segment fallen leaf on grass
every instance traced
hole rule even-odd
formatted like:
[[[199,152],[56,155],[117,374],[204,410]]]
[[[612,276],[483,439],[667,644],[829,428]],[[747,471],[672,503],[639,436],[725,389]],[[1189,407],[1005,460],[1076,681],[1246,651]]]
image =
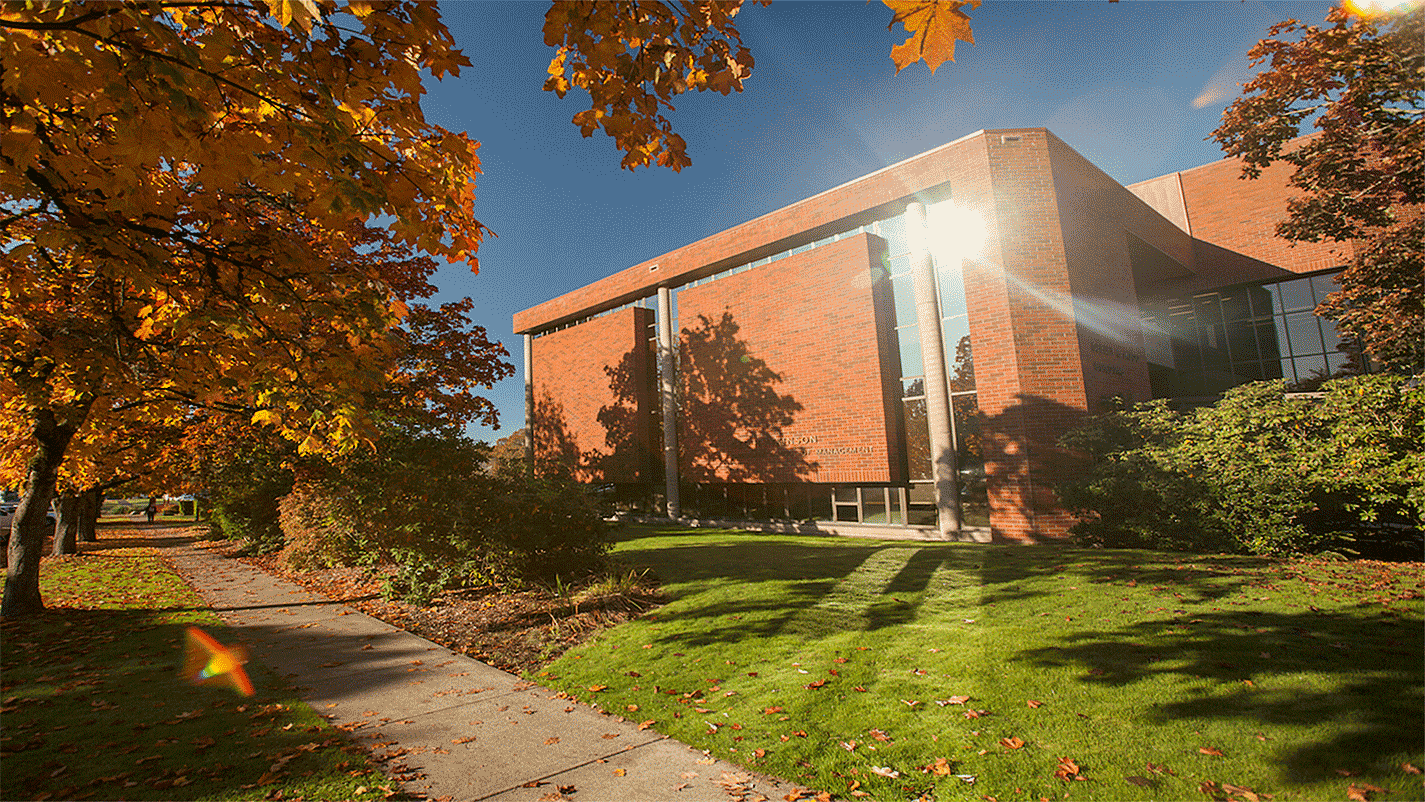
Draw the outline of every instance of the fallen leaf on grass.
[[[783,712],[783,708],[779,706],[772,707],[764,708],[764,714],[774,714]]]
[[[827,684],[827,680],[823,679],[809,683],[804,686],[805,689],[818,689],[825,686]]]
[[[1038,708],[1045,704],[1041,701],[1031,699],[1026,702],[1027,706],[1031,708]]]
[[[1233,797],[1239,797],[1246,802],[1260,802],[1264,799],[1272,799],[1270,795],[1258,793],[1249,788],[1236,786],[1228,783],[1222,783],[1222,790]]]
[[[892,738],[887,733],[877,728],[872,728],[868,734],[875,739],[882,742],[891,742]]]
[[[1026,743],[1017,737],[1007,737],[1000,739],[999,743],[1008,749],[1015,750],[1019,749]]]
[[[921,703],[917,700],[910,700],[902,699],[901,702],[909,707],[913,708]]]
[[[593,692],[600,692],[605,690],[609,687],[606,685],[592,685],[587,688],[588,691]]]
[[[950,776],[953,772],[953,766],[945,757],[940,757],[932,764],[928,765],[922,769],[925,772],[941,776]]]
[[[635,704],[626,705],[626,710],[630,712],[635,712],[639,710],[639,705]]]
[[[1053,776],[1065,781],[1082,781],[1088,779],[1081,774],[1081,768],[1073,759],[1066,757],[1060,757],[1058,763],[1058,769],[1054,772]]]
[[[853,687],[853,690],[857,692],[866,692],[867,689],[862,686],[858,685]]]
[[[1401,769],[1410,774],[1418,775],[1422,774],[1422,770],[1410,763],[1406,762],[1401,764]]]
[[[848,751],[854,751],[857,746],[857,741],[841,741],[838,745],[842,748]]]
[[[870,771],[878,775],[894,779],[900,776],[899,772],[888,767],[882,766],[871,766]]]
[[[638,730],[644,730],[648,729],[653,726],[657,722],[654,720],[648,720],[641,722],[638,726]]]
[[[974,719],[989,715],[989,711],[985,710],[967,709],[964,713],[964,717],[967,719]]]
[[[1201,754],[1212,756],[1225,756],[1223,752],[1217,747],[1203,747],[1198,750]]]
[[[940,706],[957,705],[962,705],[971,698],[966,695],[962,696],[952,696],[947,699],[941,700],[936,700],[936,704]]]
[[[1164,765],[1160,765],[1148,762],[1145,767],[1151,772],[1157,774],[1166,774],[1176,776],[1176,772],[1172,770]]]
[[[1364,782],[1359,784],[1353,783],[1349,785],[1346,793],[1347,799],[1357,802],[1369,802],[1371,798],[1370,794],[1375,793],[1389,793],[1388,790]]]

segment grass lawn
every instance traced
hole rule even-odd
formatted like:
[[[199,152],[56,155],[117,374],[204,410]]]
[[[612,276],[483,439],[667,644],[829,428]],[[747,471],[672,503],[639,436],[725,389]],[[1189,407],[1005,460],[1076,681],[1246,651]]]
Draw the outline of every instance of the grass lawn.
[[[286,688],[286,683],[258,665],[247,666],[258,693],[249,699],[224,688],[191,686],[178,678],[186,627],[196,624],[225,644],[234,640],[221,622],[151,548],[139,547],[88,552],[78,557],[46,558],[41,567],[41,590],[50,611],[38,617],[5,622],[0,628],[0,695],[1,757],[0,797],[7,800],[82,799],[122,800],[379,799],[394,787],[385,775]]]
[[[843,798],[1175,800],[1179,799],[1421,799],[1425,744],[1421,565],[1288,561],[1146,552],[937,544],[631,526],[622,532],[614,554],[629,565],[651,568],[673,601],[570,652],[534,678],[720,756]]]

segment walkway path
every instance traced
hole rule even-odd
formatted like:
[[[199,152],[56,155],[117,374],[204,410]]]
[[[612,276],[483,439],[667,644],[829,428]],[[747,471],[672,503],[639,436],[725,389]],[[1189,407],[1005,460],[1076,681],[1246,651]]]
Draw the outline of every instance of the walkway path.
[[[387,766],[410,793],[438,800],[608,800],[613,801],[668,800],[707,801],[781,799],[793,787],[711,758],[679,742],[483,664],[234,559],[177,540],[161,551],[251,648],[252,658],[294,683],[303,699],[337,726],[349,729],[379,755],[396,755]]]

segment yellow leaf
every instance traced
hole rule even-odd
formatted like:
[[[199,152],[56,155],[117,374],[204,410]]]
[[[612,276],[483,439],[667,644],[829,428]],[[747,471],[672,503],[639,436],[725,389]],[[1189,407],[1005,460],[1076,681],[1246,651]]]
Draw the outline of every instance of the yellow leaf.
[[[944,61],[954,61],[955,40],[959,40],[974,44],[969,18],[963,11],[965,5],[972,9],[979,7],[980,0],[882,0],[895,13],[888,30],[900,22],[910,35],[905,42],[892,48],[891,57],[896,66],[897,72],[923,59],[933,74]]]

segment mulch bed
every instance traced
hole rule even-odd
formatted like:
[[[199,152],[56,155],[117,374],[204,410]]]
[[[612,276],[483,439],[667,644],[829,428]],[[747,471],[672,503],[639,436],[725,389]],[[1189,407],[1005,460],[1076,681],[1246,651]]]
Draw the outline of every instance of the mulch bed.
[[[283,565],[279,554],[240,558],[252,565],[412,633],[515,674],[535,671],[605,628],[633,619],[664,601],[655,590],[591,598],[561,597],[538,585],[510,592],[488,587],[446,592],[425,608],[381,597],[382,578],[393,568],[373,572],[363,568],[348,567],[296,572]],[[223,548],[229,544],[200,541],[199,546]]]

